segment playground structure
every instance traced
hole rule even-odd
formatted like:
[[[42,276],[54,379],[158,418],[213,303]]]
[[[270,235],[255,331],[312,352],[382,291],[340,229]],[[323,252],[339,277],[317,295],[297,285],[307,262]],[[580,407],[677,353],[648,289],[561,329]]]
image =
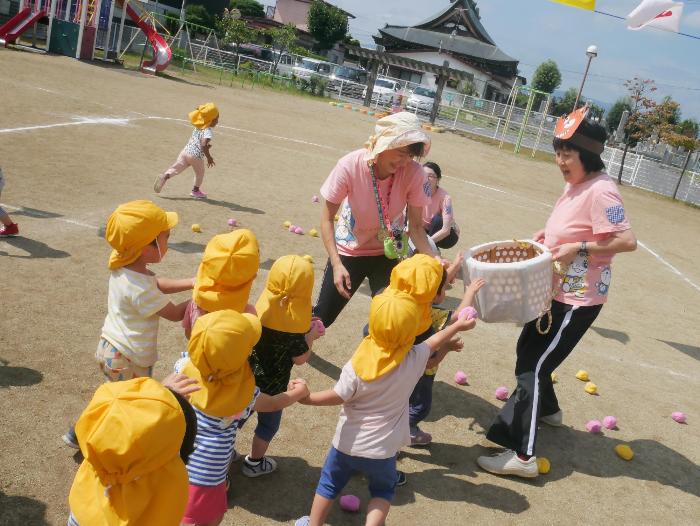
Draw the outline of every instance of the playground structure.
[[[120,27],[120,38],[124,27],[125,17],[128,16],[142,31],[153,50],[153,58],[142,61],[142,69],[148,72],[163,71],[168,65],[172,57],[172,52],[165,38],[157,32],[157,21],[153,15],[141,6],[137,0],[21,0],[19,12],[0,28],[0,43],[6,46],[17,43],[21,35],[34,25],[36,34],[36,24],[47,19],[47,25],[45,50],[51,52],[85,60],[95,59],[96,37],[98,29],[106,29],[109,35],[112,26],[115,4],[123,10]],[[106,48],[104,59],[117,58],[120,50],[113,57]]]
[[[532,151],[531,156],[534,157],[545,130],[545,121],[548,114],[552,99],[552,95],[548,93],[534,89],[529,86],[521,86],[514,84],[511,90],[507,103],[507,107],[504,124],[500,132],[501,136],[499,144],[500,149],[507,140],[508,133],[515,127],[518,131],[514,147],[514,153],[519,153],[523,144],[525,135],[529,134],[533,136],[529,145]],[[528,123],[533,112],[533,108],[535,101],[538,97],[544,100],[543,108],[541,112],[535,114],[539,116],[539,123],[537,127],[530,126],[531,130],[528,130]],[[519,110],[520,114],[517,119],[515,114],[517,98],[519,94],[527,95],[527,103],[524,110]],[[519,120],[520,127],[517,126]]]

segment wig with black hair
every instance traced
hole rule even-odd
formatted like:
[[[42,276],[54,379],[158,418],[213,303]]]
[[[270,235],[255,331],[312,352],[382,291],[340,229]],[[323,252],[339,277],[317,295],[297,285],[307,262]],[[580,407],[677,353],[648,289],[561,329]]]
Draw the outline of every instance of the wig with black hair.
[[[441,169],[437,163],[431,161],[427,161],[423,166],[432,170],[436,175],[439,181],[441,178]]]
[[[194,410],[186,398],[178,393],[169,388],[168,388],[175,397],[180,405],[184,415],[186,426],[185,433],[180,450],[180,457],[186,465],[190,456],[194,451],[195,447],[195,440],[197,432],[197,419]]]
[[[604,145],[607,139],[607,133],[604,127],[585,118],[575,131],[574,135],[569,139],[563,139],[553,138],[553,147],[556,152],[562,150],[573,150],[578,152],[585,171],[588,174],[605,170],[605,166],[599,154],[593,152],[577,143],[579,137],[586,141],[590,141]]]

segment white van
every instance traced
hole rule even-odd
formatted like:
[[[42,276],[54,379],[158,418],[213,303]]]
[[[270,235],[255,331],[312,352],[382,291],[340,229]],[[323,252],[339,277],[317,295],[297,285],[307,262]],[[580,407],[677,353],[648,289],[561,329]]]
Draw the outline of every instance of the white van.
[[[331,63],[311,58],[306,58],[306,57],[297,61],[297,64],[292,69],[293,75],[302,79],[308,79],[315,74],[325,76],[329,76],[331,73],[335,65]]]
[[[400,85],[397,81],[385,78],[378,77],[375,82],[372,94],[372,102],[377,101],[381,104],[390,104],[393,100],[395,96],[400,90]],[[362,95],[364,98],[366,95],[366,88],[365,88]]]

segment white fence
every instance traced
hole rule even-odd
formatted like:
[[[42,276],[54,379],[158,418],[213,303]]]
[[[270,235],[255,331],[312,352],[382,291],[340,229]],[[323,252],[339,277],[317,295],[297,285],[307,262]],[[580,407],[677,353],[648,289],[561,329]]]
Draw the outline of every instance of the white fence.
[[[687,170],[680,181],[682,169],[628,151],[625,160],[622,176],[623,183],[669,197],[673,197],[677,187],[676,199],[700,206],[700,173]],[[607,167],[608,173],[617,180],[623,153],[621,149],[606,147],[602,157]]]

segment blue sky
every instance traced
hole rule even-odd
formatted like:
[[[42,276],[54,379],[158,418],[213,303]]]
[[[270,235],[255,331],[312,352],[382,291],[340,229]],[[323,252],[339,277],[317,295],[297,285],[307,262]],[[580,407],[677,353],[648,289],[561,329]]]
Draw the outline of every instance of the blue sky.
[[[562,73],[562,89],[579,86],[587,60],[585,49],[592,43],[599,47],[599,55],[592,63],[584,90],[585,96],[610,103],[625,95],[624,80],[637,76],[656,80],[658,89],[654,97],[658,99],[668,95],[681,104],[682,115],[700,120],[700,40],[652,29],[633,31],[626,29],[625,21],[543,0],[477,0],[483,25],[502,50],[520,61],[519,69],[530,81],[536,67],[549,57],[556,61]],[[351,34],[365,45],[373,44],[371,36],[386,23],[398,25],[413,25],[439,11],[450,0],[330,0],[358,17],[350,23]],[[680,32],[700,36],[700,0],[686,0]],[[642,0],[598,0],[595,9],[624,17]]]

